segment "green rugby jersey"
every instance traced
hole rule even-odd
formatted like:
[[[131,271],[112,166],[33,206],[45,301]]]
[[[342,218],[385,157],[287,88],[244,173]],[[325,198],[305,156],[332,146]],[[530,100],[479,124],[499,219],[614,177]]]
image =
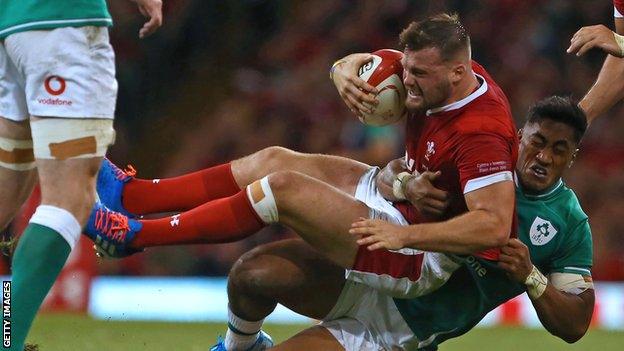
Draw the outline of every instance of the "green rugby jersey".
[[[406,322],[420,341],[419,350],[436,350],[438,344],[445,340],[464,334],[471,329],[489,312],[502,303],[520,294],[526,290],[524,285],[509,280],[504,271],[498,268],[496,263],[469,255],[465,260],[465,264],[453,274],[448,282],[439,289],[428,295],[413,299],[395,299],[395,303]],[[592,255],[592,238],[587,216],[582,210],[575,194],[560,180],[556,185],[539,195],[529,195],[516,188],[517,211],[519,222],[519,239],[528,246],[533,263],[545,274],[556,272],[578,273],[587,276],[591,276]]]
[[[11,34],[24,31],[65,27],[98,26],[112,26],[112,20],[107,8],[106,0],[0,0],[0,40]]]

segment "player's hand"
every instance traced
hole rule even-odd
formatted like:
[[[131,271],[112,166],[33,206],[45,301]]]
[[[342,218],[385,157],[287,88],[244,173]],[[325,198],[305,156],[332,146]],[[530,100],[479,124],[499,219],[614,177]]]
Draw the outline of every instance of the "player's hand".
[[[439,217],[443,215],[450,204],[450,198],[449,193],[433,186],[434,181],[441,176],[441,171],[433,172],[426,171],[410,178],[405,186],[405,195],[408,201],[422,213],[434,217]]]
[[[351,111],[359,117],[361,117],[363,112],[372,113],[371,106],[379,104],[376,99],[377,89],[361,79],[358,75],[359,68],[363,65],[373,60],[373,55],[364,53],[356,53],[345,57],[338,61],[343,61],[334,68],[332,76],[334,84],[338,91],[340,96]]]
[[[368,250],[372,251],[378,249],[397,250],[405,247],[408,237],[407,227],[394,224],[384,220],[376,219],[370,219],[360,218],[359,220],[353,223],[349,232],[351,234],[360,237],[356,242],[360,245],[366,245]]]
[[[623,57],[623,54],[615,39],[614,34],[611,30],[603,25],[595,25],[593,26],[587,26],[580,29],[573,35],[570,46],[567,50],[567,53],[574,54],[580,56],[584,54],[592,48],[598,48],[614,56]]]
[[[519,240],[515,238],[511,238],[507,244],[507,245],[501,248],[501,252],[499,258],[498,266],[506,271],[510,278],[519,282],[524,283],[531,272],[533,268],[533,264],[530,258],[529,248]]]
[[[139,32],[139,37],[144,38],[154,33],[162,24],[162,0],[131,0],[137,3],[139,10],[143,16],[149,18],[149,21],[145,23]]]

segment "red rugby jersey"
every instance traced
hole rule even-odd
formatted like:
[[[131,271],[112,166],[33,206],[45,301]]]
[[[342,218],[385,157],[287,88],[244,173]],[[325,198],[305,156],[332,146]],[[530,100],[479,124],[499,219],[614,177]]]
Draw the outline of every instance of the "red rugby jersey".
[[[443,107],[429,110],[424,114],[413,114],[408,117],[406,136],[406,162],[410,171],[442,171],[441,177],[433,184],[438,188],[448,191],[453,198],[445,219],[451,218],[468,211],[464,198],[464,194],[501,181],[512,180],[519,146],[515,127],[507,98],[483,67],[474,61],[472,66],[481,86],[466,98]],[[419,213],[414,207],[404,202],[395,204],[411,224],[435,221]],[[498,258],[499,249],[491,249],[477,254],[481,257],[494,260]],[[510,234],[515,238],[517,229],[517,221],[514,208],[514,219]]]
[[[614,17],[619,18],[623,18],[624,16],[624,0],[613,0],[614,8]]]

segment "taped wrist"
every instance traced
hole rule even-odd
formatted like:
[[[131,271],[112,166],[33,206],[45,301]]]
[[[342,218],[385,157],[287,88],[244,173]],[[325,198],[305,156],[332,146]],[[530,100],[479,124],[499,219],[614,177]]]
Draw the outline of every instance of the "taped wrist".
[[[620,49],[620,57],[624,57],[624,36],[618,34],[614,32],[613,31],[615,40]]]
[[[408,180],[413,176],[411,173],[407,172],[402,172],[398,174],[396,179],[394,180],[392,188],[394,197],[398,199],[399,200],[406,200],[405,189]]]
[[[335,70],[337,66],[343,63],[347,62],[347,61],[343,59],[338,59],[340,60],[335,61],[332,65],[329,72],[329,77],[333,82],[333,75]]]
[[[546,289],[548,282],[548,280],[534,265],[531,272],[527,277],[524,283],[527,287],[527,292],[530,298],[534,300],[539,298],[543,294]]]

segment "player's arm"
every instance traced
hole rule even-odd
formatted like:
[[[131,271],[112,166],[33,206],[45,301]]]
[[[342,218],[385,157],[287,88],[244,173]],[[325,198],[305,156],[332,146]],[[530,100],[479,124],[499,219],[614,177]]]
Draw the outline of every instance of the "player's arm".
[[[408,201],[421,213],[431,216],[437,217],[442,215],[446,210],[450,203],[448,192],[434,187],[433,183],[441,174],[441,172],[424,172],[420,174],[416,172],[410,173],[407,169],[404,157],[390,161],[379,174],[376,179],[376,184],[382,196],[386,199],[393,202],[402,201]]]
[[[509,237],[513,220],[515,204],[515,188],[512,178],[512,151],[514,147],[509,139],[497,133],[467,132],[457,136],[453,148],[457,150],[453,158],[458,170],[464,198],[468,211],[447,221],[406,226],[399,226],[380,220],[362,220],[352,223],[351,234],[363,236],[358,239],[358,244],[367,246],[371,250],[382,248],[389,249],[398,249],[406,247],[429,251],[469,254],[505,245]]]
[[[589,124],[599,116],[603,114],[624,97],[624,59],[612,55],[608,55],[605,61],[596,81],[578,105],[586,112]],[[624,18],[615,18],[615,23],[617,34],[624,35]],[[613,36],[613,33],[609,30],[608,35]]]
[[[511,278],[527,285],[528,294],[540,320],[546,329],[552,334],[569,343],[577,342],[585,333],[590,323],[594,306],[594,292],[590,277],[571,273],[553,273],[547,278],[535,267],[531,261],[528,248],[519,239],[510,239],[509,244],[502,248],[498,263],[500,267],[506,270]]]
[[[335,62],[330,69],[330,77],[337,89],[340,96],[351,111],[356,115],[361,117],[363,112],[369,113],[373,112],[371,106],[378,103],[375,97],[378,92],[376,88],[367,83],[358,76],[358,71],[361,66],[373,59],[372,54],[360,53],[351,54]]]
[[[406,174],[410,174],[406,166],[405,159],[403,157],[390,161],[380,172],[376,178],[376,184],[382,196],[387,200],[395,202],[405,200],[404,189],[404,185],[405,179],[402,178]],[[401,178],[398,178],[400,174]]]
[[[149,19],[142,27],[139,32],[139,37],[143,38],[152,34],[162,25],[162,0],[130,0],[136,3],[138,7],[141,14]]]
[[[361,236],[357,244],[367,245],[369,250],[382,249],[397,249],[408,247],[422,250],[464,254],[469,254],[504,245],[508,241],[514,211],[515,191],[513,181],[507,179],[464,194],[469,212],[443,222],[412,225],[408,226],[400,226],[381,220],[362,219],[352,224],[350,233]]]

